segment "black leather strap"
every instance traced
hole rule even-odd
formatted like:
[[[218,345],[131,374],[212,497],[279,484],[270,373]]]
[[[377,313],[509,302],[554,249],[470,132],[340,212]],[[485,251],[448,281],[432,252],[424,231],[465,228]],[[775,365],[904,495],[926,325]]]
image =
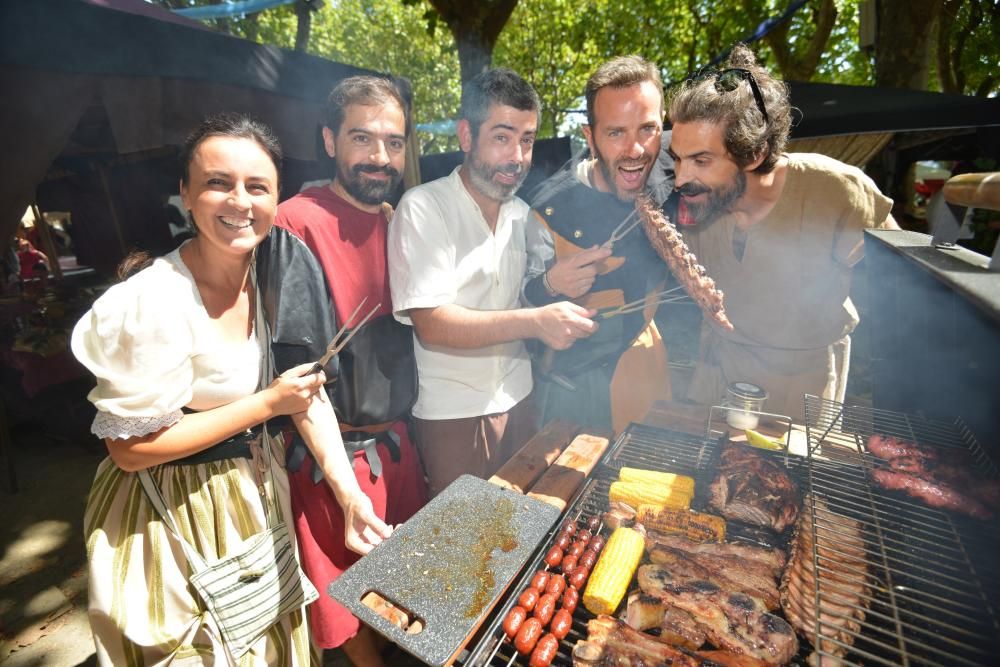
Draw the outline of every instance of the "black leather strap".
[[[260,437],[262,430],[262,426],[256,426],[249,430],[231,437],[213,446],[183,458],[170,462],[170,465],[192,465],[232,458],[252,458],[250,446],[251,442]]]

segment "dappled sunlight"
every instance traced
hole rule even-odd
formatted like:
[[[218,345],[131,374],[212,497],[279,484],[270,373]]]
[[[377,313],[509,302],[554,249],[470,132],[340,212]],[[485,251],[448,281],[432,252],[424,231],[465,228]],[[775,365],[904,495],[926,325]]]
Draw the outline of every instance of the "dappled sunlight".
[[[28,526],[15,541],[7,545],[6,551],[0,562],[0,585],[7,585],[12,578],[17,578],[17,572],[26,567],[30,570],[38,569],[38,563],[31,565],[23,561],[41,558],[46,554],[55,551],[64,545],[71,535],[74,528],[69,522],[57,520],[43,520]],[[43,564],[51,564],[57,557],[50,559],[43,559]]]

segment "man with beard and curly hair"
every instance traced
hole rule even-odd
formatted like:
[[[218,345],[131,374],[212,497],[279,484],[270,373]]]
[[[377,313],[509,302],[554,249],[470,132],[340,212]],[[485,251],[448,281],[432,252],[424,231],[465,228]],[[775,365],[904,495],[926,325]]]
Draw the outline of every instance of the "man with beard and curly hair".
[[[736,45],[723,69],[699,72],[678,89],[671,98],[669,116],[673,124],[670,150],[675,162],[677,192],[681,195],[681,219],[694,224],[681,226],[689,246],[724,293],[726,312],[735,329],[729,332],[710,320],[703,324],[700,357],[687,397],[705,403],[718,403],[730,382],[745,380],[768,391],[767,411],[803,419],[805,393],[837,401],[844,400],[850,353],[850,335],[860,319],[849,297],[852,268],[863,256],[863,229],[897,227],[890,213],[892,203],[861,170],[822,155],[784,152],[792,121],[787,87],[758,65],[752,52],[745,45]]]
[[[371,501],[376,514],[389,525],[402,524],[426,502],[427,492],[417,451],[409,437],[405,420],[416,393],[412,337],[392,316],[385,242],[392,208],[385,203],[400,184],[405,163],[406,140],[410,130],[409,105],[395,84],[384,77],[356,76],[342,80],[329,94],[322,133],[326,152],[336,163],[333,180],[329,185],[309,188],[279,205],[275,224],[306,245],[322,266],[338,323],[344,325],[360,302],[366,300],[362,313],[382,304],[341,353],[337,383],[327,385],[359,485]],[[314,642],[323,649],[341,648],[355,665],[382,665],[380,637],[324,592],[330,583],[361,557],[344,544],[345,515],[321,472],[324,463],[315,461],[300,438],[292,437],[288,447],[288,471],[302,566],[322,596],[308,610]],[[278,237],[268,248],[272,265],[293,292],[295,276],[286,265]],[[298,321],[293,317],[275,326],[276,358],[282,358],[280,345],[288,333],[319,338],[318,331],[294,331]]]
[[[652,316],[658,311],[653,296],[664,288],[668,271],[639,226],[629,226],[635,219],[635,199],[645,193],[660,205],[671,191],[672,165],[662,146],[668,134],[663,131],[664,104],[660,74],[655,65],[635,55],[615,58],[600,66],[586,83],[587,121],[584,131],[591,157],[545,180],[531,199],[533,210],[528,227],[528,271],[522,296],[527,303],[538,305],[569,297],[585,307],[599,309],[639,303],[630,313],[602,320],[599,332],[564,352],[544,352],[536,366],[537,394],[544,421],[559,417],[589,428],[619,433],[633,421],[641,421],[655,401],[671,398],[666,351]],[[617,229],[621,237],[608,247],[607,241]]]
[[[483,72],[464,86],[457,132],[465,160],[449,175],[407,191],[400,203],[389,233],[390,278],[396,318],[414,327],[420,393],[413,410],[418,445],[432,494],[437,494],[464,472],[488,479],[538,430],[531,398],[532,374],[523,339],[537,338],[560,350],[594,331],[593,312],[565,301],[538,308],[519,308],[519,291],[525,268],[524,226],[530,210],[515,194],[529,171],[541,104],[533,88],[513,71],[501,68]]]

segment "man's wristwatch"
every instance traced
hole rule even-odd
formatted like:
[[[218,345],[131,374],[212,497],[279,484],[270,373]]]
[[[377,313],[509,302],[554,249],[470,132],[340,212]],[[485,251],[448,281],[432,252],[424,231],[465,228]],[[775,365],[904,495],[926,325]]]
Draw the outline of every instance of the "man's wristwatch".
[[[555,290],[554,290],[549,281],[547,271],[542,276],[543,285],[547,293],[551,297],[555,297],[560,294]]]

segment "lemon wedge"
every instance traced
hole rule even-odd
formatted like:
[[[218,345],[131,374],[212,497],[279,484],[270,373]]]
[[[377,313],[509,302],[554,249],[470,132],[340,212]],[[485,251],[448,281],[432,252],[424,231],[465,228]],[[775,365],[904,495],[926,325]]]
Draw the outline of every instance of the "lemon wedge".
[[[783,435],[780,439],[775,439],[771,438],[751,429],[745,429],[744,432],[748,442],[751,446],[762,449],[774,451],[782,451],[786,449],[785,438]]]

